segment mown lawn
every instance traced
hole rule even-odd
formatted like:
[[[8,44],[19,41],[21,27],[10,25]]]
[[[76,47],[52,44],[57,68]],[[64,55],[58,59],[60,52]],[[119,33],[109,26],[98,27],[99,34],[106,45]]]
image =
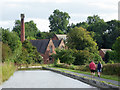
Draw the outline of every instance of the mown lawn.
[[[113,80],[118,81],[120,81],[119,77],[120,78],[120,77],[116,76],[117,75],[105,75],[101,73],[101,78]],[[87,72],[78,70],[66,69],[64,68],[52,67],[55,68],[63,70],[66,70],[74,72],[79,73],[90,75],[91,75],[91,72]],[[96,78],[97,76],[97,71],[95,74]]]

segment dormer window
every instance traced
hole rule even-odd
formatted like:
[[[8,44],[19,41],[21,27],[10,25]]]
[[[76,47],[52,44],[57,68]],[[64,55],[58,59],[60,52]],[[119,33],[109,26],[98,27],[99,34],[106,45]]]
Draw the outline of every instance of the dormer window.
[[[53,46],[48,47],[50,48],[50,53],[52,53],[53,52],[52,47]]]

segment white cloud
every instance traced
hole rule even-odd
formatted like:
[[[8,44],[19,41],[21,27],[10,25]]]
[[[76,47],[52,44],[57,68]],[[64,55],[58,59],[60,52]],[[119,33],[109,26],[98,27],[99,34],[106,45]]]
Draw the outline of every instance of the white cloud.
[[[101,14],[100,17],[106,21],[114,20],[114,19],[118,20],[118,13],[117,12],[115,13],[111,13],[110,15],[106,13]]]
[[[16,3],[19,2],[17,3],[23,2],[27,2],[32,3],[36,2],[41,3],[70,3],[75,1],[73,0],[4,0],[4,2],[12,2]]]
[[[33,18],[28,18],[24,21],[26,22],[30,22],[28,21],[33,20],[39,30],[43,32],[43,31],[48,32],[50,30],[49,25],[49,21],[45,19]],[[14,22],[14,20],[10,20],[8,21],[0,21],[0,27],[7,29],[8,27],[10,30],[10,32],[13,28],[15,20]]]
[[[37,18],[28,18],[24,21],[27,22],[31,20],[35,21],[33,22],[36,23],[38,29],[43,32],[43,31],[47,31],[46,32],[50,30],[49,25],[49,20]]]
[[[11,31],[14,25],[14,20],[9,20],[7,21],[0,21],[0,27],[7,29],[8,27]]]
[[[107,10],[111,9],[109,10],[113,9],[111,10],[117,10],[118,6],[116,6],[117,4],[118,3],[114,4],[115,3],[111,4],[108,2],[109,3],[101,2],[92,2],[88,4],[93,7],[94,7],[98,8],[96,7],[103,9],[109,9]]]

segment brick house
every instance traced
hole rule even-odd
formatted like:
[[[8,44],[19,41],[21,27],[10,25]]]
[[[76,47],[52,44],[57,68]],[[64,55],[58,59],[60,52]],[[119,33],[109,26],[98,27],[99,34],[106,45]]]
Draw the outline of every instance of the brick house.
[[[56,35],[55,39],[46,39],[34,40],[30,40],[30,41],[34,47],[35,46],[37,49],[37,50],[41,55],[43,57],[44,63],[45,64],[53,63],[54,61],[54,60],[51,55],[54,53],[56,53],[55,50],[55,48],[65,48],[65,45],[63,39],[64,39],[66,38],[61,39],[63,38],[59,39],[58,39],[59,36],[63,36],[61,35],[58,35],[58,37]],[[21,42],[23,43],[25,40],[25,30],[24,17],[25,17],[24,14],[21,14]],[[66,35],[62,35],[64,36]]]
[[[107,51],[113,51],[110,49],[101,49],[100,48],[99,53],[103,60],[105,60],[105,55]]]
[[[38,40],[31,40],[29,41],[33,44],[32,45],[36,47],[38,52],[40,53],[43,58],[44,62],[44,64],[49,64],[54,62],[54,60],[51,55],[54,53],[56,53],[55,50],[55,48],[65,48],[65,45],[63,39],[59,40],[45,39],[42,39]]]

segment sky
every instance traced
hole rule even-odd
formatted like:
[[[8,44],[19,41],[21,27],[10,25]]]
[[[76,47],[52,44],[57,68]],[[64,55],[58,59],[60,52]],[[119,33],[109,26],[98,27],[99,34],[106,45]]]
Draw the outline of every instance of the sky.
[[[119,0],[2,0],[0,3],[0,27],[7,28],[8,28],[11,30],[12,30],[14,26],[15,20],[20,20],[20,14],[23,13],[25,14],[25,22],[32,20],[36,23],[37,27],[40,31],[48,31],[50,30],[49,25],[49,21],[48,19],[51,14],[53,14],[53,12],[55,9],[59,9],[60,11],[67,12],[71,18],[70,19],[70,24],[73,23],[75,24],[81,22],[86,21],[88,16],[90,16],[97,15],[101,17],[99,18],[106,20],[104,21],[109,21],[114,19],[118,20],[118,4]]]

